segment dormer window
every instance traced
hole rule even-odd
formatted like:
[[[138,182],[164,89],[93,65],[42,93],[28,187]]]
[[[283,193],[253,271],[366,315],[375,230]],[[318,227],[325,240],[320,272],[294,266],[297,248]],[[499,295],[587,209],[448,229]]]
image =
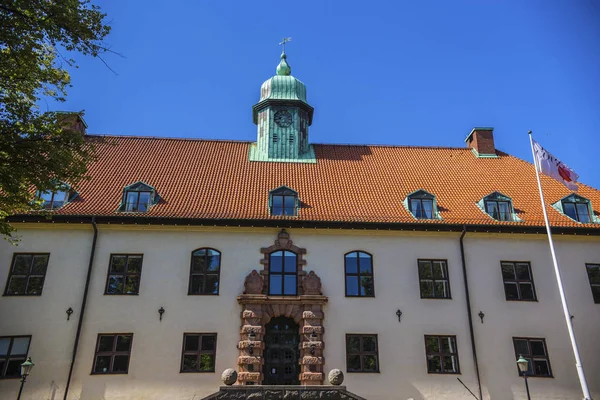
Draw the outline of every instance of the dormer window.
[[[599,222],[597,217],[594,216],[590,200],[576,194],[571,194],[552,205],[555,209],[572,219],[581,223],[586,223]]]
[[[37,192],[36,196],[42,203],[42,208],[52,210],[60,208],[71,200],[72,194],[69,185],[65,184],[60,184],[56,190],[51,191]]]
[[[296,216],[298,207],[298,193],[295,191],[285,186],[278,187],[270,192],[270,205],[271,215],[278,216]]]
[[[498,192],[495,192],[483,198],[479,205],[487,214],[496,220],[501,221],[520,221],[515,215],[511,198]]]
[[[423,190],[419,190],[408,195],[405,204],[414,217],[418,219],[435,219],[439,218],[435,197],[434,195]]]
[[[157,203],[160,198],[153,187],[142,182],[137,182],[124,188],[124,192],[122,202],[120,207],[120,211],[129,212],[135,212],[140,213],[147,212],[151,206]]]

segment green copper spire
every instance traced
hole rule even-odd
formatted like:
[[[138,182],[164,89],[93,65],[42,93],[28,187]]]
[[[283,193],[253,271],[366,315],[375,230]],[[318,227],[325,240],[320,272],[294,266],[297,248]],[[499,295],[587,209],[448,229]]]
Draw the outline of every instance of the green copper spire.
[[[286,62],[287,57],[284,51],[281,55],[281,60],[276,70],[277,75],[282,76],[287,76],[291,75],[291,68],[287,62],[287,60]]]

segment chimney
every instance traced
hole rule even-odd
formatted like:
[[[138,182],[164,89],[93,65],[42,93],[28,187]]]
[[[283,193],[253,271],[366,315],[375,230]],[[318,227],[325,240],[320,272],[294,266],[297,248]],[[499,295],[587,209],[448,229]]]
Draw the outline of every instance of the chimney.
[[[478,157],[497,157],[494,143],[493,132],[493,128],[489,127],[474,127],[468,136],[465,140],[468,148],[471,148]]]
[[[83,117],[83,113],[77,112],[65,112],[56,112],[58,120],[62,125],[66,129],[71,129],[76,131],[84,135],[88,126]]]

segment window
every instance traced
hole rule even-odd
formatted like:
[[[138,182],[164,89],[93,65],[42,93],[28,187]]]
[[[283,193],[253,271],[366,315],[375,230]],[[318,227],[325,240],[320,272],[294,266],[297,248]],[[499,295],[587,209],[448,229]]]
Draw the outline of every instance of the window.
[[[49,259],[49,253],[40,254],[34,253],[15,253],[13,257],[12,263],[6,288],[5,295],[41,295],[43,287]]]
[[[501,221],[520,221],[514,214],[514,208],[513,210],[512,200],[508,197],[498,192],[494,192],[481,200],[478,204],[483,211],[496,220]]]
[[[594,301],[596,304],[600,304],[600,264],[586,264],[586,267]]]
[[[139,181],[124,188],[122,201],[119,210],[127,212],[138,212],[140,213],[147,212],[152,205],[157,204],[160,198],[153,187],[142,182]]]
[[[562,204],[563,213],[572,219],[579,222],[584,223],[591,223],[590,213],[589,200],[577,195],[571,195],[566,198],[561,200]]]
[[[373,334],[346,334],[346,341],[347,372],[379,372],[377,335]]]
[[[99,334],[98,337],[92,374],[127,374],[131,353],[131,349],[133,334]]]
[[[190,272],[190,279],[188,293],[190,295],[219,295],[219,290],[220,266],[221,254],[219,251],[209,248],[201,248],[192,252]]]
[[[358,251],[353,251],[345,255],[345,277],[346,297],[374,297],[374,286],[373,275],[372,256],[366,252]]]
[[[460,374],[458,354],[456,343],[456,336],[425,335],[425,341],[428,373],[453,374]]]
[[[552,374],[545,341],[544,339],[536,338],[513,338],[516,360],[521,356],[522,356],[529,361],[529,367],[527,372],[527,376],[542,377],[552,377]]]
[[[514,262],[502,261],[501,264],[502,275],[503,277],[506,300],[536,301],[535,289],[532,276],[530,264],[529,262]]]
[[[290,251],[279,250],[271,253],[269,256],[269,295],[297,295],[297,255]]]
[[[180,372],[215,372],[216,343],[217,337],[216,333],[184,333],[181,368]]]
[[[5,336],[0,338],[0,378],[19,378],[21,375],[20,367],[22,363],[26,361],[31,339],[31,336]]]
[[[419,190],[407,196],[408,202],[407,201],[408,208],[415,218],[420,219],[431,219],[438,218],[435,196],[423,190]]]
[[[111,256],[105,294],[130,294],[137,295],[139,291],[143,255],[113,254]]]
[[[432,298],[447,299],[451,298],[447,266],[447,260],[424,260],[420,259],[418,262],[421,298]]]
[[[42,200],[42,208],[47,209],[57,209],[61,207],[68,201],[69,195],[69,191],[60,190],[55,191],[48,191],[39,193],[39,199]]]
[[[285,186],[282,186],[270,192],[270,203],[271,215],[278,216],[297,216],[298,194],[297,192]]]

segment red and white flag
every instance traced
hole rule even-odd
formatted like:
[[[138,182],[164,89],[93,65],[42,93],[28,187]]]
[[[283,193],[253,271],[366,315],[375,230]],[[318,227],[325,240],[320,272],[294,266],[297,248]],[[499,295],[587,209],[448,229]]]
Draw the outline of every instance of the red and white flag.
[[[533,143],[535,158],[535,164],[538,171],[543,173],[546,175],[551,177],[565,185],[569,190],[577,191],[578,188],[576,183],[579,177],[575,172],[546,150],[538,143],[533,139]]]

